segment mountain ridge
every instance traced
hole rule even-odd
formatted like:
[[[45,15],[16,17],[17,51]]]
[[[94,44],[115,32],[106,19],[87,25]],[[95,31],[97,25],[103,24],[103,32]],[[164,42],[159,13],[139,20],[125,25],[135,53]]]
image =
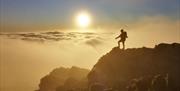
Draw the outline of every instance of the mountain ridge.
[[[167,43],[162,43],[158,45],[157,45],[153,48],[148,48],[144,47],[140,48],[132,48],[124,50],[122,50],[117,47],[115,47],[109,52],[100,58],[99,60],[94,66],[88,75],[89,83],[90,85],[96,83],[100,83],[106,86],[107,87],[127,87],[124,85],[127,85],[129,81],[130,81],[135,78],[151,76],[154,76],[160,74],[164,75],[168,74],[175,82],[173,83],[178,86],[175,87],[180,87],[179,85],[180,81],[179,77],[180,77],[178,69],[180,69],[180,56],[179,58],[180,51],[180,45],[179,43],[165,44]]]
[[[153,48],[141,47],[143,48],[129,48],[125,50],[119,49],[118,47],[114,47],[111,51],[102,56],[90,71],[79,67],[65,68],[62,67],[54,69],[50,74],[42,78],[39,87],[41,88],[40,89],[36,91],[115,91],[127,91],[127,89],[131,87],[132,83],[130,82],[136,82],[136,88],[139,88],[146,87],[149,89],[150,85],[158,79],[158,77],[161,78],[161,77],[168,82],[168,89],[170,90],[166,90],[162,89],[163,87],[159,86],[161,89],[160,91],[179,91],[180,89],[180,84],[179,86],[180,80],[180,73],[178,69],[180,69],[180,43],[174,43],[170,44],[164,43],[162,43],[157,45]],[[147,91],[145,90],[136,90],[139,91]],[[106,90],[102,90],[102,88],[108,89]]]

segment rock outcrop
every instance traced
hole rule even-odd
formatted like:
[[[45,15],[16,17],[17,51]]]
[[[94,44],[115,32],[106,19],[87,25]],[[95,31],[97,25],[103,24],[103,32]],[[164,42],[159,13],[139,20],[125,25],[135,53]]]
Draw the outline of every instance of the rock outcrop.
[[[178,88],[180,87],[180,70],[179,72],[180,66],[180,44],[176,43],[170,44],[166,44],[162,43],[162,44],[157,45],[153,48],[145,48],[147,47],[139,48],[134,48],[130,49],[122,50],[116,47],[114,48],[108,53],[100,58],[98,62],[96,63],[91,71],[88,75],[89,86],[95,83],[99,83],[103,84],[107,87],[119,88],[120,89],[124,90],[127,85],[131,80],[135,78],[146,77],[154,76],[159,74],[164,75],[168,75],[168,78],[172,80],[173,82],[173,87]]]
[[[91,71],[84,69],[76,67],[68,68],[63,68],[63,67],[55,69],[48,75],[42,78],[40,83],[39,86],[40,89],[36,91],[179,91],[180,89],[180,70],[179,72],[180,66],[180,44],[177,43],[169,44],[162,43],[162,44],[157,45],[153,48],[145,48],[147,47],[139,48],[134,48],[123,50],[119,49],[118,47],[114,47],[110,52],[100,58],[99,60],[94,66]]]
[[[40,80],[39,88],[40,89],[36,91],[58,91],[58,89],[62,91],[60,88],[63,87],[63,89],[77,88],[80,87],[88,87],[86,86],[87,84],[87,78],[86,80],[87,75],[89,72],[89,70],[76,67],[69,68],[65,68],[61,67],[55,69],[47,75]]]

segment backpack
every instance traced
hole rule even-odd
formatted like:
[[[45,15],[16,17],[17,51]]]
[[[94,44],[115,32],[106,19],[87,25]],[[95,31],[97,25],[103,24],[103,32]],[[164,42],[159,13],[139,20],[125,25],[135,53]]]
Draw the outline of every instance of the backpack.
[[[126,38],[128,38],[127,33],[128,32],[124,32],[125,39]]]

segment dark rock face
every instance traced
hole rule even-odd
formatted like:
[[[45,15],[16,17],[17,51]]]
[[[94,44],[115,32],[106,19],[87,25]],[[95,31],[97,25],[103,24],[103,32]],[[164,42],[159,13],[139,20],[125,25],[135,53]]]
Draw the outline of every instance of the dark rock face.
[[[99,59],[99,60],[94,66],[90,73],[88,75],[89,86],[95,83],[99,83],[103,84],[107,87],[119,88],[120,89],[125,89],[125,88],[129,82],[130,81],[135,78],[144,77],[148,77],[158,75],[158,74],[167,75],[170,81],[168,82],[173,82],[173,87],[179,89],[180,87],[180,70],[179,72],[180,66],[180,44],[176,43],[170,44],[166,44],[162,43],[162,44],[157,45],[153,48],[144,48],[146,47],[141,48],[137,48],[122,50],[116,47],[114,48],[108,53]]]
[[[180,44],[177,43],[169,44],[162,43],[162,44],[157,45],[153,48],[145,48],[147,47],[139,48],[134,48],[130,49],[122,50],[116,47],[114,48],[108,53],[100,58],[98,62],[96,63],[91,71],[84,69],[76,67],[68,68],[63,68],[63,67],[55,69],[48,75],[47,75],[41,79],[41,81],[39,85],[39,90],[35,90],[38,91],[180,91],[180,70],[179,72],[180,66]]]
[[[61,67],[55,69],[47,75],[41,79],[39,86],[39,90],[36,91],[64,91],[69,89],[83,87],[81,88],[86,87],[87,83],[87,78],[86,80],[87,75],[89,72],[89,70],[76,67],[69,68],[65,68]]]

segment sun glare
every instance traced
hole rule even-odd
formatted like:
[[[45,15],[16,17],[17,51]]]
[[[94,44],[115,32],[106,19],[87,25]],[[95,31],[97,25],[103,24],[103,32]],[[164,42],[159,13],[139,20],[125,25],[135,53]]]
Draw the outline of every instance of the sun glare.
[[[86,28],[86,27],[90,26],[91,20],[91,18],[89,14],[85,12],[83,12],[79,13],[76,17],[76,22],[78,26],[82,28]]]

